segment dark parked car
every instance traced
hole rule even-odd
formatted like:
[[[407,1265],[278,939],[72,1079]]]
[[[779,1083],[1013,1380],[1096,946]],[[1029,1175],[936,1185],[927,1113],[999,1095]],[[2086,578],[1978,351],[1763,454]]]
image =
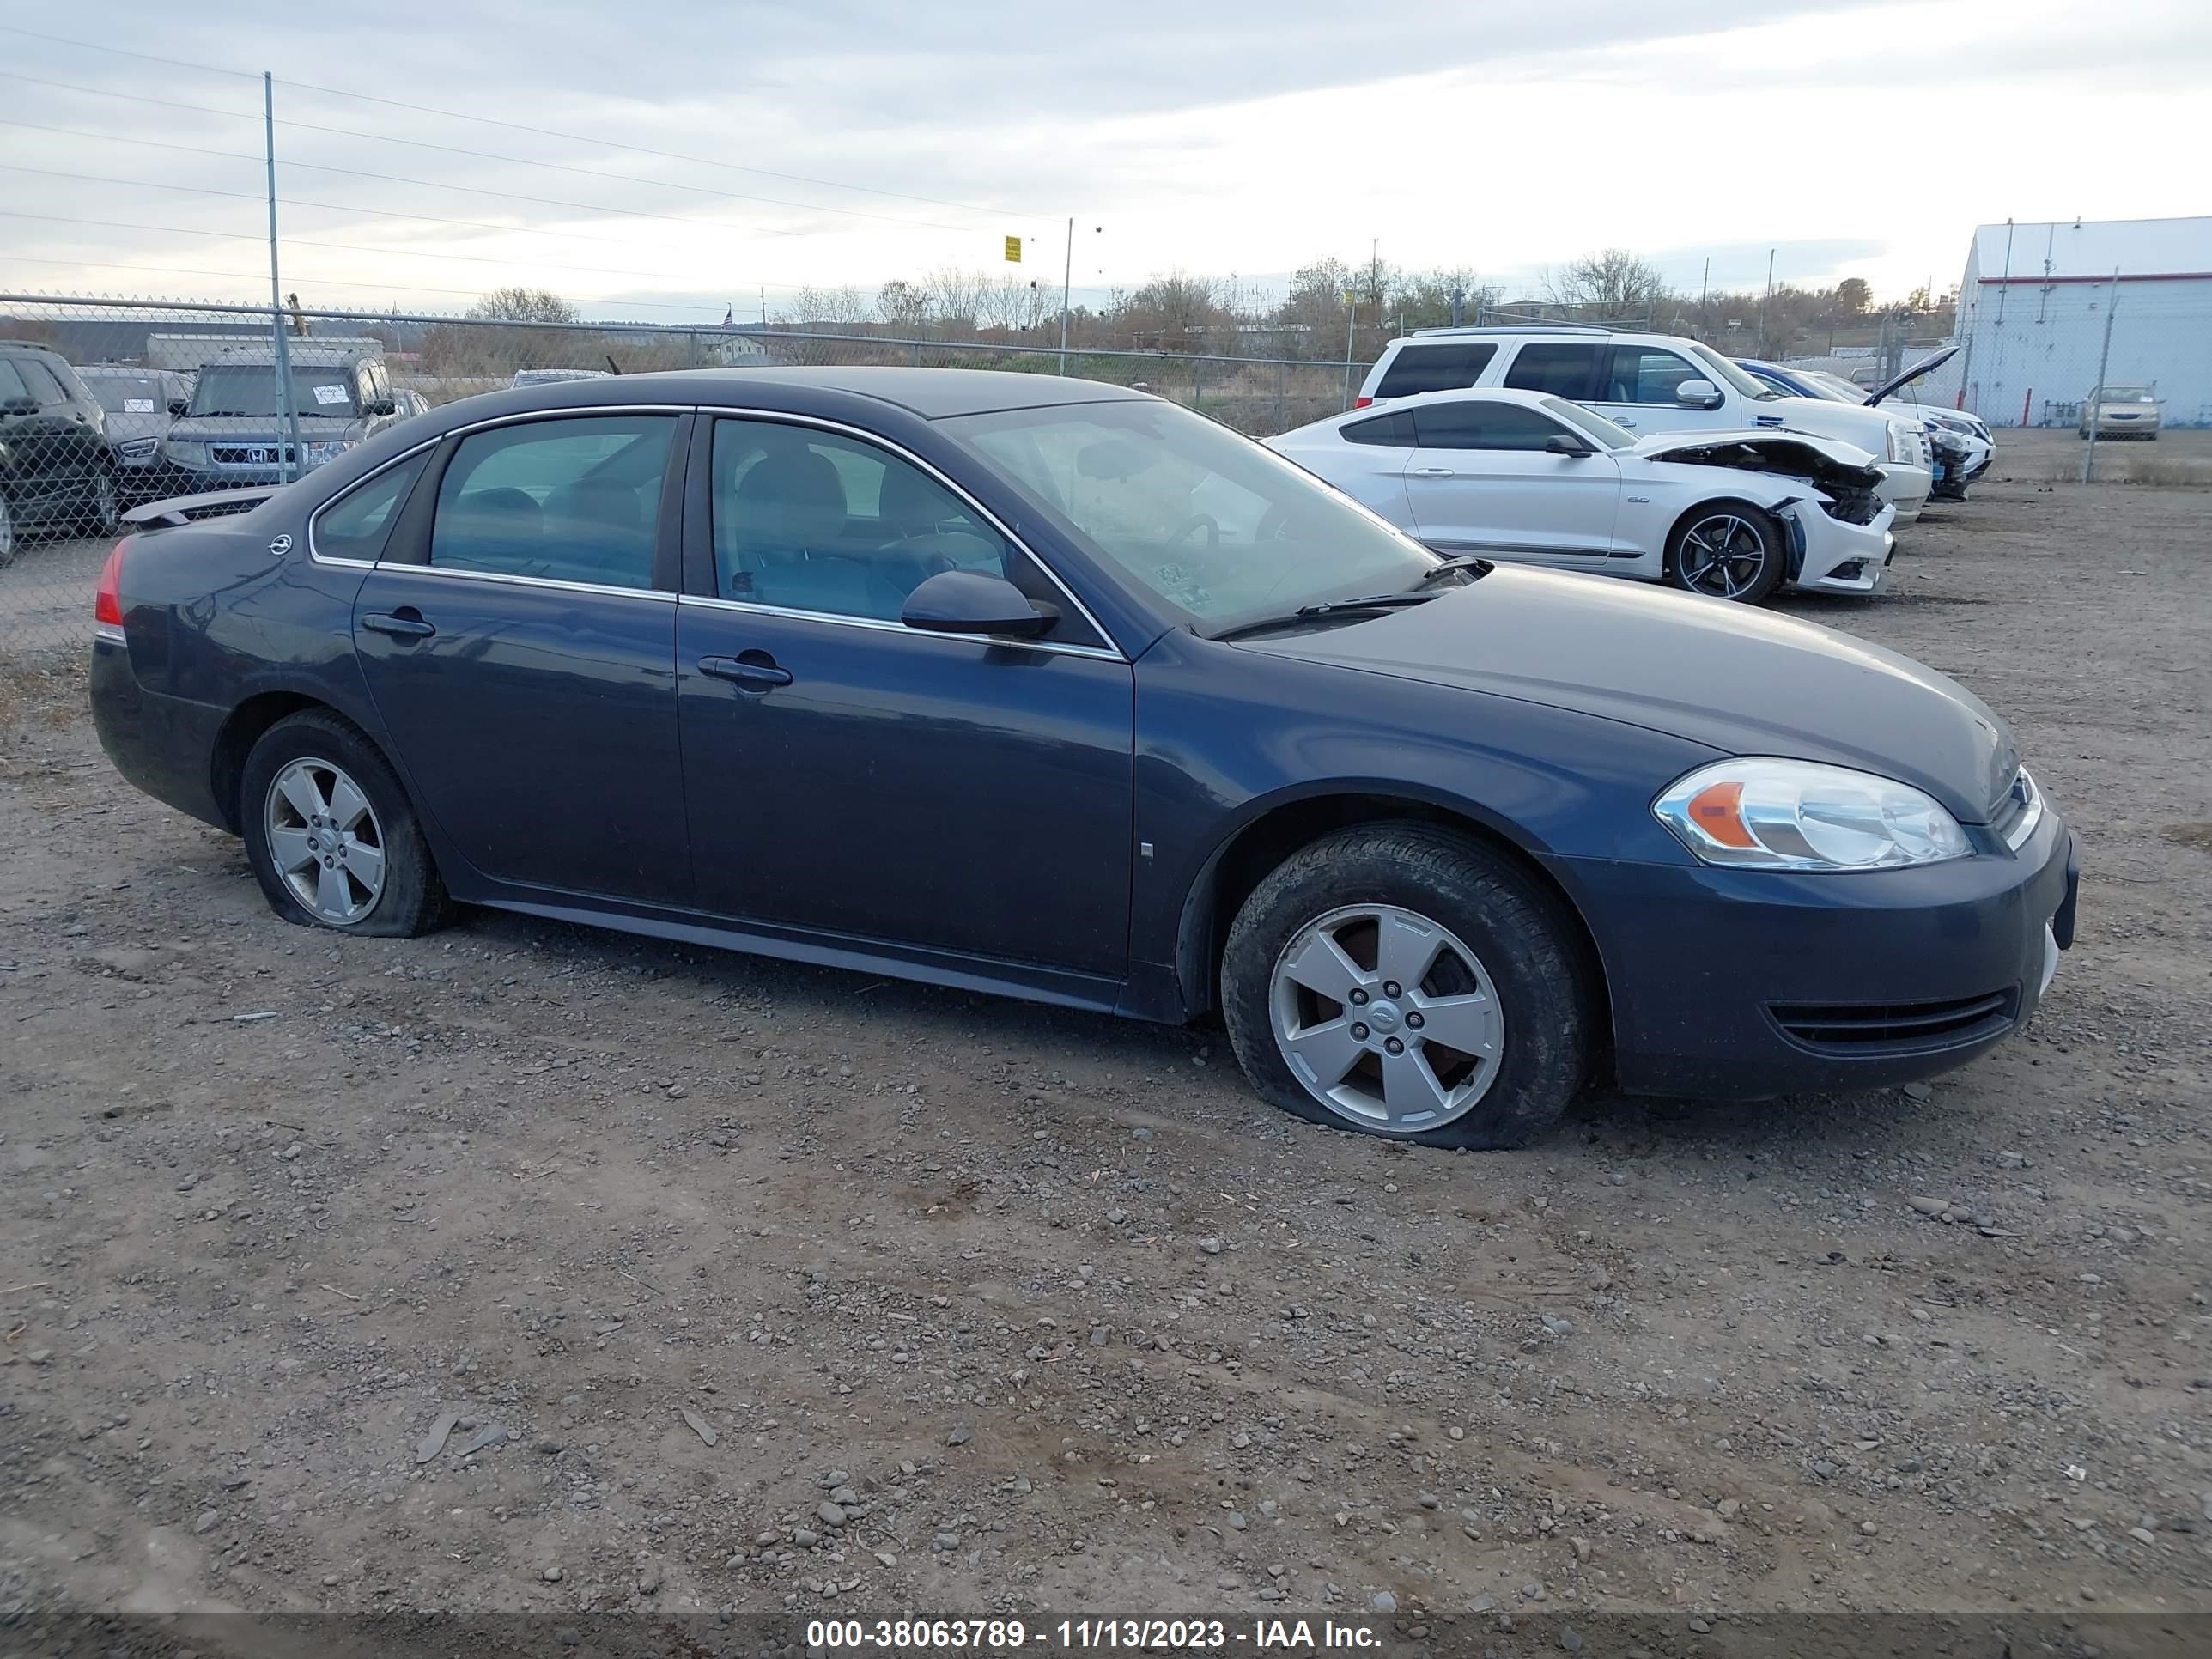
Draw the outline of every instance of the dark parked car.
[[[162,441],[174,421],[187,410],[194,387],[191,376],[175,371],[133,366],[79,365],[76,373],[102,408],[120,498],[133,503],[176,494],[181,482],[161,453]]]
[[[1310,1120],[1455,1146],[1512,1145],[1545,1127],[1601,1065],[1627,1090],[1749,1097],[1896,1083],[1960,1064],[2029,1018],[2073,930],[2073,837],[2021,767],[2006,727],[1966,690],[1911,661],[1818,628],[1700,599],[1433,554],[1255,443],[1143,393],[1046,377],[912,368],[699,371],[536,386],[438,408],[244,512],[122,542],[100,585],[91,696],[106,751],[140,788],[242,837],[270,903],[296,924],[411,936],[441,921],[452,900],[1167,1022],[1218,1012],[1258,1091]]]
[[[104,535],[115,528],[118,503],[102,409],[65,359],[44,346],[0,339],[0,567],[13,562],[22,532],[33,527],[73,529]]]

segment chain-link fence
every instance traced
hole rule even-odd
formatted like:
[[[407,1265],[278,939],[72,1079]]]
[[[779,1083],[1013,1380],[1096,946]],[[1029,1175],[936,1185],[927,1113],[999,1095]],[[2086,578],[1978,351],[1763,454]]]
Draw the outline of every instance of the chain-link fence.
[[[426,314],[335,312],[33,295],[0,295],[0,660],[20,661],[79,647],[90,634],[94,586],[119,513],[153,499],[279,482],[302,474],[396,422],[457,399],[537,380],[699,368],[813,365],[903,365],[1066,374],[1151,391],[1256,436],[1283,431],[1348,407],[1369,364],[1234,355],[1060,349],[1056,340],[936,339],[882,332],[832,334],[752,325],[672,326],[461,319]]]

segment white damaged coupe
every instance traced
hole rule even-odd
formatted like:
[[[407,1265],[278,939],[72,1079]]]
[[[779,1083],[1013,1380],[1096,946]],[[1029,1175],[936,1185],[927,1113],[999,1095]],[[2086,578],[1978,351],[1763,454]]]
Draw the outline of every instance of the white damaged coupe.
[[[1784,583],[1810,591],[1866,595],[1881,588],[1893,547],[1893,508],[1876,494],[1881,477],[1874,456],[1842,441],[1784,429],[1672,432],[1641,438],[1583,407],[1546,393],[1500,389],[1442,391],[1325,419],[1267,441],[1267,445],[1435,549],[1668,583],[1711,597],[1756,604]]]

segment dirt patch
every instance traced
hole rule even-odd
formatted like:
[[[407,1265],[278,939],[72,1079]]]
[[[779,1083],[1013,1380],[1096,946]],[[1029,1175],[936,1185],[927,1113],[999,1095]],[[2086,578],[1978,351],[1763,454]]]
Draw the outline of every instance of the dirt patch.
[[[0,1606],[222,1609],[1366,1611],[1391,1597],[1401,1621],[1441,1613],[1776,1608],[2202,1607],[2212,1601],[2209,863],[2168,829],[2212,822],[2212,681],[2202,561],[2212,495],[1996,484],[1907,535],[1894,601],[1789,606],[1953,672],[2015,721],[2029,763],[2083,835],[2081,935],[2031,1033],[1929,1087],[1743,1107],[1595,1099],[1532,1152],[1479,1158],[1404,1149],[1300,1125],[1258,1103],[1218,1039],[483,915],[418,942],[329,939],[274,921],[232,842],[131,793],[43,691],[0,734]]]

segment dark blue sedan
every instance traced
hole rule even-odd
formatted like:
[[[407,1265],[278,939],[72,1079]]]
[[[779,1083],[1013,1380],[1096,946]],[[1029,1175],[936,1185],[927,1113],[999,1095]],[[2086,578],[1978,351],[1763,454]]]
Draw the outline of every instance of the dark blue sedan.
[[[1255,443],[1143,393],[1038,375],[851,368],[698,372],[532,386],[436,410],[278,492],[149,511],[109,560],[99,594],[92,702],[106,752],[141,789],[242,837],[269,903],[290,922],[361,934],[418,935],[463,902],[1172,1023],[1218,1012],[1257,1091],[1312,1121],[1454,1146],[1511,1146],[1541,1130],[1601,1071],[1627,1091],[1741,1097],[1893,1084],[1962,1063],[2030,1017],[2073,930],[2073,838],[2021,767],[2005,726],[1959,685],[1904,658],[1818,628],[1713,601],[1431,553]]]

